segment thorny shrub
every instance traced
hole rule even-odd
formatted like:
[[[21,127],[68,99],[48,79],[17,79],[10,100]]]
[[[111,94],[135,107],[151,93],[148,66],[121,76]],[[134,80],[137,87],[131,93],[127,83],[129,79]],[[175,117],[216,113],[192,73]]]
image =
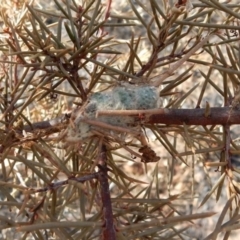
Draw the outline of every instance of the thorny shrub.
[[[3,238],[22,239],[189,239],[197,238],[214,239],[221,235],[225,239],[231,236],[232,231],[239,228],[239,216],[238,209],[240,187],[239,182],[237,160],[240,149],[235,125],[240,124],[239,105],[239,61],[239,5],[229,2],[221,3],[216,0],[201,0],[195,3],[188,0],[179,0],[174,3],[154,0],[146,1],[57,0],[51,1],[18,1],[2,0],[0,15],[1,19],[0,48],[1,52],[0,71],[0,112],[1,201],[1,233]],[[224,198],[223,189],[227,189],[228,197],[217,218],[212,217],[215,212],[202,210],[213,197],[217,199]],[[195,232],[194,220],[200,224],[203,218],[213,218],[215,226],[200,233]],[[196,170],[204,169],[210,188],[206,192],[197,178]],[[194,198],[200,197],[200,207],[198,211]],[[215,179],[207,171],[215,170]],[[188,210],[191,203],[194,209]]]

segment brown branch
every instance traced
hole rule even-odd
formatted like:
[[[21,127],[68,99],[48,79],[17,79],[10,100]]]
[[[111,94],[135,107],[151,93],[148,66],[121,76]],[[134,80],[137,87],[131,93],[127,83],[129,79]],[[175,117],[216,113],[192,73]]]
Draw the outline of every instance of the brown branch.
[[[25,125],[23,128],[23,130],[27,132],[31,132],[35,130],[44,130],[50,128],[57,127],[65,123],[70,117],[70,116],[63,115],[54,119],[48,120],[50,121],[44,121],[32,123],[31,125]]]
[[[230,150],[231,140],[230,127],[227,123],[224,127],[224,135],[225,149],[224,147],[225,160],[227,163],[228,168],[231,169],[232,169],[231,156]]]
[[[153,114],[149,117],[147,122],[150,123],[155,124],[153,123],[171,124],[181,125],[184,123],[188,125],[204,125],[202,126],[211,125],[221,125],[230,124],[228,125],[236,124],[240,124],[240,110],[236,109],[232,109],[231,107],[221,107],[217,108],[211,108],[209,113],[207,117],[205,115],[205,109],[199,109],[201,108],[193,109],[159,109],[160,112],[157,114]]]
[[[103,228],[103,240],[115,240],[116,238],[116,234],[114,224],[111,199],[109,190],[108,177],[107,170],[108,172],[106,161],[107,161],[107,157],[106,153],[107,151],[106,146],[102,144],[101,149],[100,155],[98,160],[99,172],[99,176],[98,176],[100,184],[100,189],[102,201],[103,213],[104,224]]]
[[[96,116],[105,115],[109,115],[114,116],[118,115],[125,116],[134,116],[145,115],[145,124],[165,124],[172,125],[170,124],[179,125],[183,125],[183,123],[190,125],[204,125],[202,126],[211,125],[223,125],[227,124],[231,125],[236,124],[240,124],[240,110],[237,108],[234,109],[230,107],[214,107],[210,109],[210,112],[206,118],[205,113],[205,108],[189,109],[168,109],[164,108],[148,110],[117,110],[99,111]],[[63,124],[65,116],[62,116],[52,120],[33,123],[31,126],[27,125],[24,126],[23,130],[27,132],[33,132],[34,130],[49,129],[47,128],[57,127],[62,124]]]
[[[196,51],[200,49],[206,44],[213,34],[209,34],[199,42],[193,47],[192,47],[190,51],[180,59],[174,63],[170,65],[168,69],[164,72],[161,75],[158,80],[152,83],[153,86],[159,86],[162,82],[164,80],[170,76],[173,75],[176,70],[177,69],[181,67],[191,56],[195,54]]]
[[[170,124],[179,125],[183,125],[183,123],[190,125],[223,125],[227,124],[231,125],[240,123],[240,112],[237,108],[233,109],[232,107],[221,107],[217,108],[211,108],[207,116],[205,113],[206,109],[201,108],[193,109],[169,109],[165,108],[145,110],[116,110],[98,111],[97,116],[104,115],[115,116],[113,115],[126,116],[138,116],[145,117],[145,123],[154,124],[158,123],[161,124],[165,124],[172,125]]]
[[[79,177],[71,177],[65,180],[54,183],[52,183],[45,187],[39,188],[29,188],[30,192],[33,193],[44,192],[56,189],[65,185],[69,184],[69,181],[74,181],[78,182],[83,183],[90,180],[95,179],[98,177],[99,173],[93,173],[91,174]]]

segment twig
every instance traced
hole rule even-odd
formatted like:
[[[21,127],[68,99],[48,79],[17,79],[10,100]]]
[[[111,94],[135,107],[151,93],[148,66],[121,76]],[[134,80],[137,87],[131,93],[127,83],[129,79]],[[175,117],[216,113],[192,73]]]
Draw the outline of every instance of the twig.
[[[93,173],[91,174],[79,177],[73,177],[69,178],[66,180],[61,181],[54,183],[51,184],[45,187],[41,188],[31,188],[29,189],[31,193],[45,192],[50,190],[54,190],[55,189],[63,186],[69,184],[69,181],[74,181],[78,182],[83,183],[86,181],[94,179],[98,177],[99,175],[99,173]]]
[[[153,114],[157,114],[161,113],[165,111],[165,109],[150,109],[148,110],[103,110],[97,111],[96,118],[99,116],[103,115],[110,116],[132,116],[142,114],[150,115]]]
[[[132,130],[131,129],[117,126],[112,126],[114,125],[109,124],[99,121],[87,119],[84,119],[83,122],[85,122],[91,125],[102,128],[119,132],[127,133],[135,135],[139,135],[140,133],[140,132]]]
[[[166,21],[164,26],[159,30],[159,34],[157,42],[154,47],[154,43],[152,53],[147,63],[144,65],[142,67],[136,74],[137,77],[141,77],[142,76],[148,71],[154,67],[157,62],[158,58],[158,53],[164,48],[166,44],[166,40],[168,36],[169,32],[169,30],[180,14],[179,12],[174,12],[176,13],[172,13],[172,14]]]
[[[232,165],[231,161],[230,150],[231,140],[230,127],[227,123],[226,125],[224,125],[225,141],[225,149],[224,147],[225,161],[226,161],[228,165],[228,169],[232,169]]]
[[[48,121],[44,121],[32,123],[32,125],[25,125],[23,129],[24,131],[28,132],[32,132],[33,130],[40,129],[46,129],[54,127],[57,127],[61,125],[65,122],[67,118],[71,118],[68,116],[66,118],[66,115],[63,115],[54,119],[52,119]]]
[[[161,112],[158,114],[154,114],[149,117],[147,123],[153,124],[154,123],[170,124],[183,125],[184,122],[187,125],[200,125],[204,126],[209,125],[224,125],[227,123],[230,125],[235,124],[239,124],[240,122],[240,111],[236,109],[232,111],[230,116],[229,118],[229,113],[232,109],[228,107],[222,107],[218,108],[212,108],[210,113],[206,118],[205,113],[205,109],[199,109],[201,108],[193,109],[161,109]]]
[[[99,156],[98,162],[99,170],[99,176],[98,176],[100,184],[100,189],[102,201],[104,225],[103,234],[103,240],[115,240],[116,238],[116,234],[114,224],[112,209],[111,200],[109,189],[108,179],[107,170],[108,172],[106,161],[107,161],[107,157],[106,153],[107,151],[106,147],[103,143],[101,147],[101,152]]]
[[[230,107],[213,107],[207,117],[205,115],[205,108],[189,109],[165,109],[165,108],[145,110],[118,110],[98,111],[98,116],[103,115],[120,116],[134,116],[145,115],[145,123],[148,124],[148,123],[155,124],[155,123],[172,125],[170,124],[181,125],[184,123],[188,125],[204,125],[202,126],[211,125],[240,124],[240,111],[236,108],[234,109]],[[51,120],[33,123],[31,126],[27,125],[23,126],[23,130],[27,132],[32,132],[36,130],[47,129],[47,128],[56,127],[62,124],[64,116]]]
[[[163,80],[174,74],[174,72],[186,62],[196,51],[203,47],[203,45],[207,43],[207,42],[213,34],[210,34],[207,36],[201,41],[197,44],[183,57],[175,63],[171,65],[170,66],[168,70],[164,72],[158,80],[152,83],[152,85],[157,87],[161,84]]]
[[[170,109],[162,108],[158,109],[142,110],[116,110],[102,111],[98,111],[98,116],[102,115],[117,116],[115,115],[122,116],[140,116],[145,118],[144,123],[148,124],[157,124],[155,123],[164,124],[168,124],[183,125],[184,122],[187,125],[204,125],[202,126],[211,125],[219,125],[217,124],[223,125],[227,124],[231,125],[240,123],[240,111],[237,109],[233,109],[229,107],[222,107],[218,108],[212,108],[208,116],[205,116],[205,108],[189,109]]]

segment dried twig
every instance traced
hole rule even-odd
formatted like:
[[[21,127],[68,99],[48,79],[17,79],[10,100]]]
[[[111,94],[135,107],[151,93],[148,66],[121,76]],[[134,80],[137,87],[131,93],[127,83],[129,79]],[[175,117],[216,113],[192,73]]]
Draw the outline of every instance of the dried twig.
[[[207,36],[202,40],[195,46],[183,57],[175,63],[171,65],[170,66],[168,70],[163,73],[162,74],[159,78],[159,79],[152,83],[153,86],[159,86],[162,82],[164,80],[170,76],[173,75],[177,68],[178,69],[183,65],[196,51],[202,48],[204,44],[206,44],[208,40],[209,40],[212,35],[213,34],[210,34]]]
[[[229,107],[212,107],[210,114],[206,117],[204,108],[190,109],[167,109],[163,108],[159,109],[141,110],[116,110],[98,111],[98,116],[104,115],[115,116],[140,116],[144,117],[144,123],[151,123],[174,124],[181,125],[184,123],[188,125],[215,125],[219,124],[221,125],[229,123],[229,125],[236,124],[240,124],[240,113],[238,109],[233,109]],[[62,124],[63,117],[58,117],[60,118],[53,119],[49,121],[45,121],[33,123],[31,126],[27,125],[23,126],[23,130],[27,132],[31,132],[38,129],[45,129],[58,126]],[[90,119],[88,123],[91,123]],[[231,114],[229,115],[230,110]]]
[[[41,188],[31,188],[29,189],[31,193],[44,192],[56,189],[65,185],[69,184],[69,181],[74,181],[78,182],[83,183],[90,180],[95,179],[99,176],[99,173],[93,173],[91,174],[79,177],[71,177],[66,180],[65,180],[50,184],[51,185]]]
[[[101,150],[98,161],[99,170],[99,174],[100,173],[98,178],[100,183],[100,188],[102,201],[104,226],[103,233],[103,240],[115,240],[116,236],[114,224],[112,209],[111,200],[109,189],[108,178],[107,171],[108,171],[106,162],[107,160],[107,150],[105,145],[101,145]]]

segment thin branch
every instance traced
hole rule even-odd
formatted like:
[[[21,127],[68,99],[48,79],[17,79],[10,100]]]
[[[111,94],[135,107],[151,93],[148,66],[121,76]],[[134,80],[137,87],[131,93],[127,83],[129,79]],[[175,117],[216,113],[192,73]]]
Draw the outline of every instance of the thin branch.
[[[230,169],[232,169],[232,165],[231,160],[230,152],[231,138],[230,127],[227,123],[224,127],[225,137],[225,147],[224,152],[225,150],[225,161],[227,162],[229,170]]]
[[[115,240],[116,238],[116,233],[114,225],[113,215],[112,210],[111,199],[109,189],[108,177],[107,170],[108,172],[106,161],[107,161],[107,157],[106,153],[107,151],[106,146],[102,144],[101,149],[100,155],[98,160],[99,172],[100,173],[98,177],[99,179],[100,185],[100,189],[102,201],[103,213],[104,224],[103,235],[103,240]]]
[[[156,114],[154,114],[149,117],[147,123],[153,123],[172,124],[181,125],[184,123],[187,125],[200,125],[204,126],[209,125],[223,125],[228,124],[230,125],[235,124],[239,124],[240,122],[240,111],[237,109],[232,110],[231,108],[227,107],[218,108],[211,108],[209,114],[206,118],[205,113],[205,109],[199,109],[201,108],[195,109],[160,109],[162,113]]]
[[[191,56],[195,54],[195,52],[203,47],[207,42],[213,34],[209,34],[202,40],[197,44],[184,56],[179,60],[173,64],[170,65],[169,69],[162,73],[158,80],[152,83],[153,86],[159,86],[162,82],[165,79],[172,75],[173,75],[176,70],[177,69],[181,67]]]
[[[97,116],[104,115],[117,116],[115,115],[128,116],[136,116],[138,117],[144,115],[146,125],[147,124],[165,124],[172,125],[170,124],[179,125],[183,125],[183,123],[190,125],[204,125],[202,126],[211,125],[223,125],[227,124],[231,125],[236,124],[240,124],[240,112],[238,108],[233,109],[232,107],[215,107],[210,109],[210,114],[206,117],[204,108],[190,109],[165,109],[165,108],[145,110],[116,110],[98,111]],[[23,130],[27,132],[32,132],[35,130],[47,129],[53,127],[57,127],[63,124],[64,116],[47,121],[37,122],[32,124],[31,126],[27,125],[23,126]]]
[[[41,188],[31,188],[29,189],[31,193],[44,192],[58,188],[63,186],[69,184],[69,181],[74,181],[78,182],[83,183],[90,180],[95,179],[98,177],[99,173],[93,173],[91,174],[79,177],[71,177],[65,180],[54,183],[51,184],[45,187]]]
[[[54,127],[58,127],[66,122],[69,117],[70,119],[70,116],[63,115],[54,119],[52,119],[48,121],[44,121],[32,123],[31,125],[25,125],[23,129],[23,130],[27,132],[31,132],[38,129],[42,129],[42,130]]]
[[[184,123],[188,125],[204,125],[202,126],[211,125],[219,125],[217,124],[223,125],[227,124],[231,125],[240,123],[240,112],[237,108],[233,109],[230,107],[217,107],[215,108],[211,108],[207,117],[205,114],[206,109],[202,108],[192,109],[165,109],[167,108],[144,110],[124,110],[118,111],[114,110],[102,111],[98,111],[98,116],[103,115],[108,115],[115,116],[113,115],[130,116],[137,116],[143,118],[144,114],[145,122],[143,123],[150,124],[154,124],[158,123],[161,124],[165,124],[172,125],[170,124],[181,125]]]

